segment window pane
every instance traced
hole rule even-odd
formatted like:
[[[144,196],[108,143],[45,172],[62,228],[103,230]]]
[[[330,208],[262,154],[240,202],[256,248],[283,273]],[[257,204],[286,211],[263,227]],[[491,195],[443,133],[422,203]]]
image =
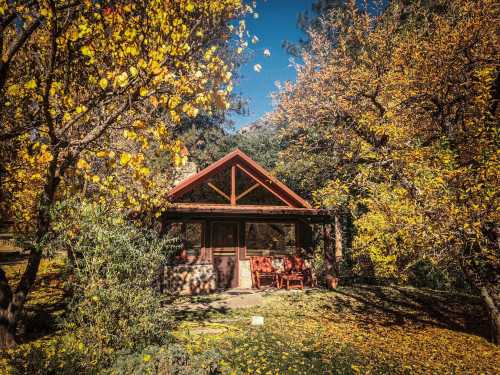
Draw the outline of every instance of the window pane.
[[[169,225],[169,227],[168,231],[170,236],[172,237],[176,237],[182,240],[183,239],[182,230],[182,224],[178,222],[174,222]]]
[[[202,223],[186,223],[185,228],[185,248],[188,256],[199,256],[201,251],[202,241]]]
[[[295,251],[295,225],[292,223],[246,223],[246,236],[247,254],[248,256],[273,255],[278,255],[293,254]]]

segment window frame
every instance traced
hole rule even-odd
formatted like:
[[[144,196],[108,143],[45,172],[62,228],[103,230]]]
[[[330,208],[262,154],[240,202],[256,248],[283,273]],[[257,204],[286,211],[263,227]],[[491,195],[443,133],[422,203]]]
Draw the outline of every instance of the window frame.
[[[170,220],[166,223],[167,227],[167,232],[169,232],[172,226],[172,225],[179,224],[181,225],[182,240],[183,248],[180,253],[176,258],[180,261],[186,263],[198,263],[202,264],[209,263],[205,244],[206,242],[206,222],[202,220]],[[186,236],[186,232],[187,224],[201,224],[201,244],[200,248],[199,255],[188,255],[188,250],[186,247],[187,240]]]
[[[300,242],[299,227],[297,221],[293,220],[257,220],[248,220],[244,221],[244,252],[245,256],[244,259],[249,260],[251,256],[270,256],[276,258],[282,258],[288,255],[292,255],[298,252],[300,248],[299,240]],[[294,229],[294,240],[293,253],[274,253],[270,251],[269,255],[252,255],[248,253],[248,243],[247,228],[247,224],[283,224],[292,225]]]

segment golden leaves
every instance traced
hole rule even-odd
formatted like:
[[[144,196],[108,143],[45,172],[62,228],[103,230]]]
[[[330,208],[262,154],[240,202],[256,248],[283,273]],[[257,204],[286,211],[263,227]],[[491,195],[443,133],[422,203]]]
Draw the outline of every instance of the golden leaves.
[[[26,83],[25,83],[24,87],[27,89],[35,89],[37,87],[37,83],[36,83],[35,79],[31,79],[31,80]]]
[[[120,156],[120,164],[124,166],[128,164],[132,157],[129,153],[122,153]]]
[[[174,153],[170,147],[175,138],[169,128],[181,122],[183,117],[197,117],[202,110],[208,113],[216,106],[225,108],[229,100],[228,96],[211,93],[230,88],[232,65],[228,47],[220,43],[228,40],[232,17],[242,12],[242,2],[238,0],[214,1],[210,0],[190,1],[184,0],[174,7],[167,2],[149,2],[139,9],[133,1],[123,3],[120,7],[107,7],[100,9],[100,5],[87,1],[67,14],[58,8],[54,19],[59,23],[57,42],[57,51],[52,84],[49,90],[49,112],[57,136],[71,144],[78,144],[114,114],[123,102],[130,100],[130,106],[116,117],[92,145],[84,146],[81,154],[76,155],[76,169],[68,168],[68,179],[61,178],[61,185],[70,192],[82,188],[75,181],[80,181],[82,176],[92,185],[92,193],[111,201],[119,196],[123,208],[133,201],[134,207],[153,204],[153,189],[168,183],[168,176],[162,180],[157,177],[159,172],[147,158],[166,156],[175,164]],[[37,64],[36,71],[28,70],[34,56],[50,49],[50,24],[43,25],[20,52],[19,61],[5,86],[6,99],[4,108],[9,107],[8,119],[23,129],[24,121],[36,121],[41,124],[32,143],[27,132],[26,146],[49,136],[44,111],[36,110],[44,99],[44,80],[46,64]],[[9,185],[9,189],[16,189],[22,193],[12,195],[17,201],[12,207],[23,205],[33,210],[24,217],[32,218],[47,172],[47,165],[55,155],[48,152],[25,153],[23,145],[22,156],[9,163],[9,170],[18,185]],[[160,126],[145,115],[150,106],[166,110],[171,117]],[[27,186],[19,187],[31,177],[37,182],[30,191]],[[19,9],[20,18],[28,17],[26,9]],[[62,158],[69,150],[63,146],[58,155]],[[207,47],[211,38],[221,38]],[[64,199],[66,190],[58,194],[58,198]],[[112,183],[109,179],[110,175],[116,177]],[[141,159],[140,152],[148,156]]]
[[[115,80],[115,85],[116,85],[121,88],[122,88],[128,85],[129,81],[128,74],[127,72],[123,72],[117,76]]]
[[[101,78],[99,81],[99,85],[104,91],[107,88],[109,83],[107,79],[105,78]]]
[[[77,168],[79,169],[86,170],[90,169],[90,165],[88,163],[85,159],[79,159],[76,165]]]
[[[91,48],[90,46],[86,45],[81,47],[81,53],[85,56],[89,57],[93,57],[94,56],[94,52]]]

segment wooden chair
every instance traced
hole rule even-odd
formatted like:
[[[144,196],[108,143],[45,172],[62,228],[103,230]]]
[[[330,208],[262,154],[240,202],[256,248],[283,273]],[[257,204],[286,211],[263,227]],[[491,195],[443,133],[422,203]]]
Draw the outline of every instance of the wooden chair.
[[[297,288],[304,289],[304,275],[305,263],[303,259],[299,257],[287,256],[283,258],[283,265],[284,271],[279,277],[279,287],[282,289],[285,285],[287,290],[291,288]]]
[[[260,289],[262,279],[271,279],[271,286],[278,286],[278,274],[272,263],[272,257],[258,256],[250,257],[251,272],[252,278],[252,286]]]

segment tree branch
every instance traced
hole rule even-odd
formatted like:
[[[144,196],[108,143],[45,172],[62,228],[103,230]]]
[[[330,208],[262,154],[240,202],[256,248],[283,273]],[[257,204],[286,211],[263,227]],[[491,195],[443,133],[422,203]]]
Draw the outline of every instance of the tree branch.
[[[7,78],[7,75],[10,64],[15,55],[33,33],[41,24],[42,17],[38,17],[28,25],[28,26],[24,31],[12,44],[8,50],[6,56],[0,62],[0,92],[3,91]]]

